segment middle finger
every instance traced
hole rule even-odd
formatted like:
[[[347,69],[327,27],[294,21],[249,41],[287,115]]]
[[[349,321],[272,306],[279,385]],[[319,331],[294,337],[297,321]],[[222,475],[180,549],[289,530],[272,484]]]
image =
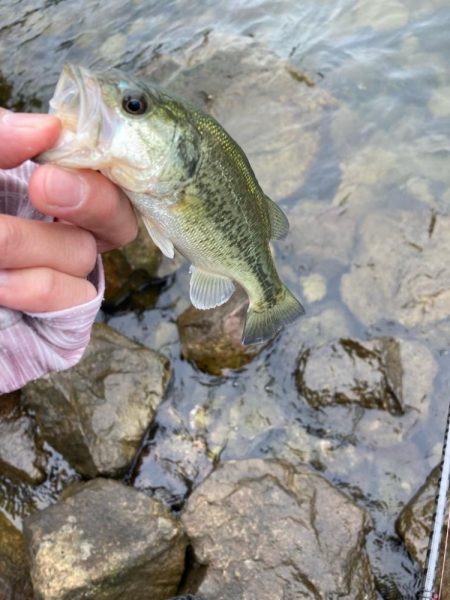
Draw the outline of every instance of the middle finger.
[[[7,215],[0,215],[0,269],[17,269],[33,267],[48,267],[74,276],[83,277],[89,274],[95,266],[97,256],[96,241],[92,234],[82,229],[68,224],[43,222],[19,218]]]

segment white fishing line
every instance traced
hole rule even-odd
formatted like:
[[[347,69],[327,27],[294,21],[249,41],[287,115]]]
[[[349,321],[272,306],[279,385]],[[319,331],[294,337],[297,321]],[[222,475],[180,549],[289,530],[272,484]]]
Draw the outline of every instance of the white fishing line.
[[[444,523],[446,504],[449,489],[450,471],[450,445],[448,442],[450,419],[450,407],[449,411],[444,442],[441,478],[439,488],[438,497],[434,527],[430,546],[430,550],[422,600],[434,598],[435,589],[432,588],[436,578],[436,573],[443,527]],[[442,571],[445,565],[445,556],[443,557]],[[443,572],[440,581],[440,587],[442,586]],[[447,529],[447,538],[450,533]],[[440,589],[437,598],[440,598]],[[445,548],[447,550],[447,542]]]

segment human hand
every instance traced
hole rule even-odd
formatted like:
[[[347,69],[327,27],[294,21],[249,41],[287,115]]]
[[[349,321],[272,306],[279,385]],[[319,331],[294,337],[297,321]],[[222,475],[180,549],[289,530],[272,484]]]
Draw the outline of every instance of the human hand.
[[[29,197],[35,208],[44,214],[56,218],[58,222],[42,222],[0,214],[0,306],[26,312],[47,312],[73,307],[93,299],[97,293],[93,284],[86,279],[96,263],[97,253],[128,243],[137,235],[137,224],[133,210],[124,193],[99,173],[89,170],[71,171],[51,165],[42,165],[34,171],[29,182]],[[60,132],[60,121],[53,116],[42,114],[12,113],[0,107],[0,169],[13,168],[54,145]]]

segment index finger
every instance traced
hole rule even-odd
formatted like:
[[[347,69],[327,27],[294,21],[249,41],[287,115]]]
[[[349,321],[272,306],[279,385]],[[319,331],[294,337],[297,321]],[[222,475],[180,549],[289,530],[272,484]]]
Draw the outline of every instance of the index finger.
[[[123,192],[109,180],[99,173],[88,169],[72,171],[52,165],[42,165],[33,172],[29,184],[29,194],[32,204],[41,212],[63,221],[67,221],[94,234],[98,242],[98,251],[103,252],[112,248],[123,245],[133,240],[137,233],[137,223],[134,211],[129,201]]]
[[[12,168],[19,165],[28,159],[51,147],[55,144],[61,129],[61,122],[55,117],[47,114],[29,113],[15,113],[0,107],[0,168],[5,169]]]

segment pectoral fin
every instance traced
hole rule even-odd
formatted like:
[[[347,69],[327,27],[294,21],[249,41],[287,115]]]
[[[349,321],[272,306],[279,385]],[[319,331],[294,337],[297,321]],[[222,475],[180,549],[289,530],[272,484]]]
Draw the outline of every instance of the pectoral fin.
[[[172,242],[162,233],[157,225],[149,218],[145,216],[141,215],[144,224],[149,234],[156,246],[160,249],[163,254],[169,258],[174,259],[174,247]]]
[[[271,224],[271,239],[282,240],[287,236],[289,229],[289,224],[288,220],[286,216],[280,207],[276,204],[267,196],[266,197],[267,204],[269,211],[269,216]]]
[[[191,274],[190,287],[190,296],[193,306],[199,309],[207,309],[216,307],[226,302],[231,296],[235,288],[232,280],[226,277],[212,274],[195,267],[192,265],[190,269]]]

